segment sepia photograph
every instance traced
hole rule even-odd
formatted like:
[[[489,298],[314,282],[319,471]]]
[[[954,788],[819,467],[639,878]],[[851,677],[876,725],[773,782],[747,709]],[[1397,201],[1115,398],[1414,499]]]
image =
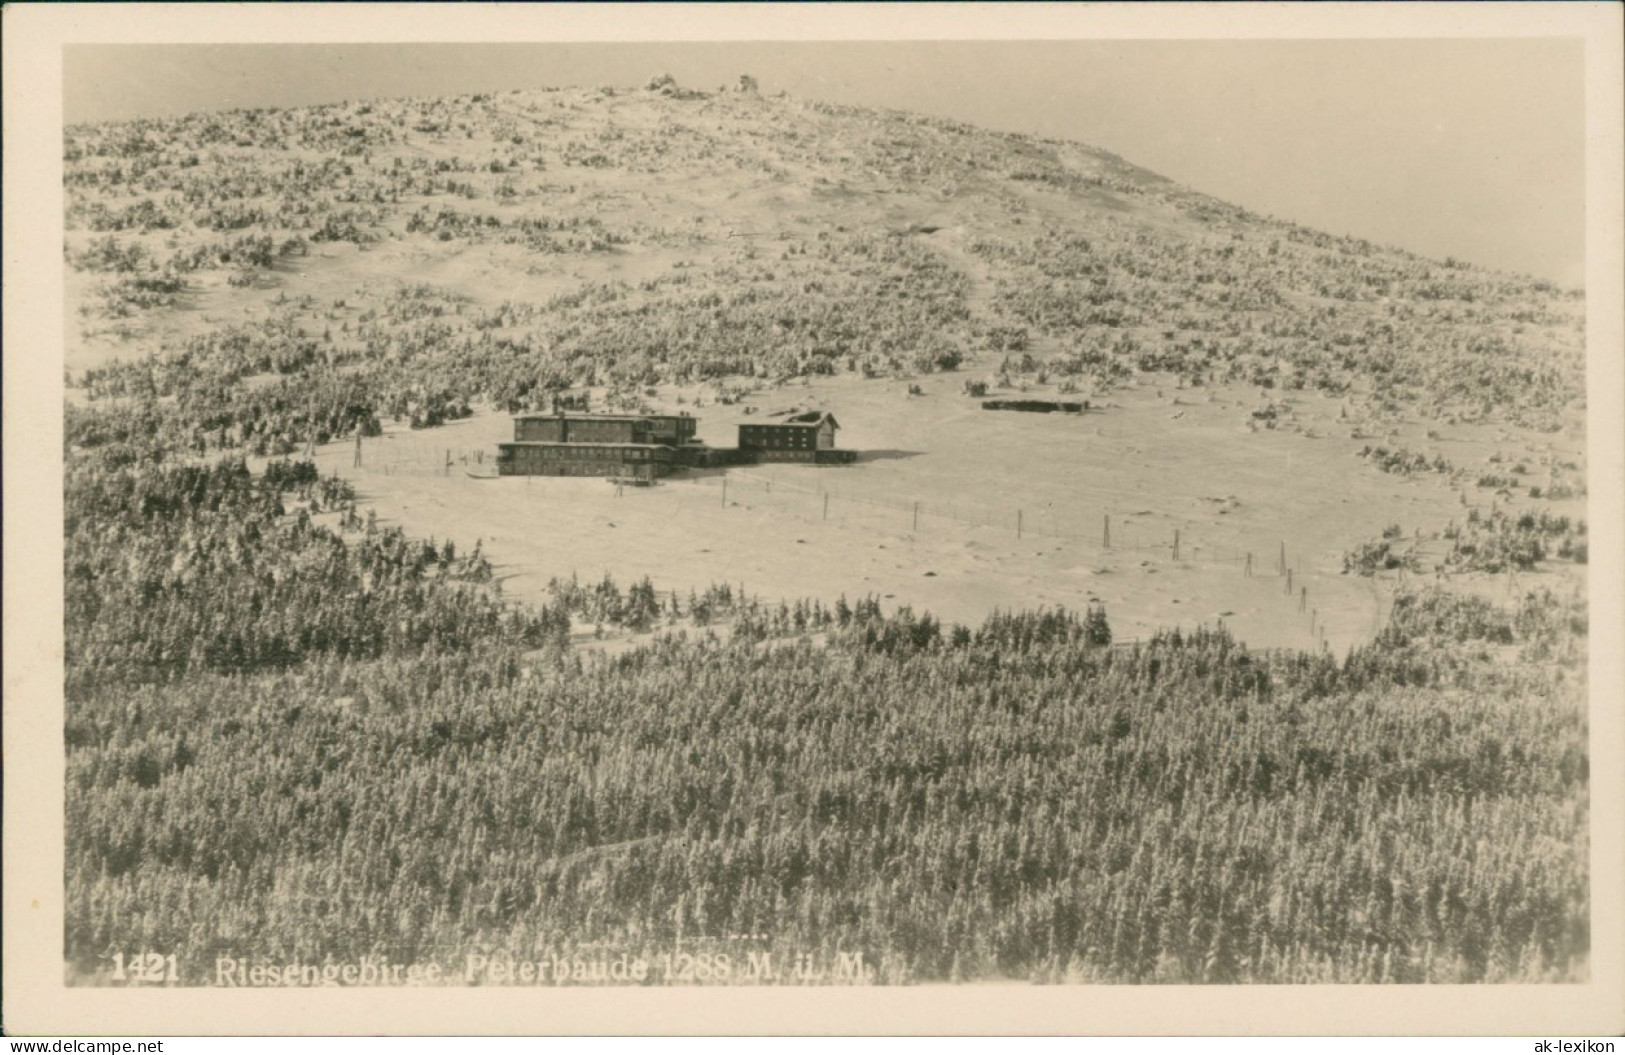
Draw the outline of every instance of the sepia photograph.
[[[901,5],[752,6],[644,12],[428,5],[410,34],[362,4],[225,17],[138,4],[94,33],[66,20],[6,67],[38,134],[8,131],[7,249],[6,372],[7,946],[8,1020],[88,1033],[92,1020],[184,1033],[174,1000],[205,1000],[220,1033],[316,1029],[252,1009],[303,996],[364,1032],[1028,1032],[991,1009],[1032,997],[1067,1031],[1164,1032],[1183,1007],[1201,1031],[1274,1032],[1285,991],[1304,1032],[1418,1032],[1449,991],[1455,1033],[1563,1021],[1620,1029],[1620,437],[1618,7],[1518,4],[1451,22],[1452,4],[1391,13],[1332,3],[1317,34],[1304,4],[1170,11],[1160,5]],[[509,1018],[427,1017],[426,1003],[498,990]]]

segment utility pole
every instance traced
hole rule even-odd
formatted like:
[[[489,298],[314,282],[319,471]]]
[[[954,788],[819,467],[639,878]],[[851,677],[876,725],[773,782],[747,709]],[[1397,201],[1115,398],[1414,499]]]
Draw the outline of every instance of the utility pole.
[[[308,403],[307,416],[308,433],[305,454],[305,459],[313,461],[315,457],[316,443],[315,398],[313,393]]]

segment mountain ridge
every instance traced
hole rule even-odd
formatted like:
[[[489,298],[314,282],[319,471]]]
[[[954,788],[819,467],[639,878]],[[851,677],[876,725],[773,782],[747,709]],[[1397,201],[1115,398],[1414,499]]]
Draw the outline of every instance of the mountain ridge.
[[[1279,221],[1199,193],[1090,145],[982,129],[951,119],[736,91],[659,90],[565,89],[206,113],[67,129],[69,303],[83,320],[69,341],[69,370],[133,352],[171,353],[199,335],[195,316],[277,314],[289,299],[366,300],[368,282],[405,275],[490,309],[623,284],[622,299],[653,298],[668,316],[696,316],[709,295],[817,303],[796,347],[763,350],[758,376],[794,378],[845,368],[894,375],[931,366],[930,343],[958,362],[1034,348],[1081,387],[1107,388],[1125,375],[1163,369],[1194,385],[1221,380],[1339,394],[1370,386],[1374,415],[1405,407],[1477,421],[1497,417],[1550,430],[1583,399],[1583,293]],[[603,363],[616,386],[723,376],[746,356],[692,351],[684,362],[665,361],[669,332],[634,341],[629,363]],[[942,284],[933,312],[870,323],[852,316],[917,281]],[[568,309],[533,313],[553,332],[618,326],[624,319]],[[730,317],[720,328],[761,339],[761,320]],[[966,283],[985,292],[976,312],[965,310]],[[547,382],[586,382],[588,371],[573,369]],[[498,396],[476,382],[465,398]],[[876,237],[897,243],[877,250],[859,243]]]

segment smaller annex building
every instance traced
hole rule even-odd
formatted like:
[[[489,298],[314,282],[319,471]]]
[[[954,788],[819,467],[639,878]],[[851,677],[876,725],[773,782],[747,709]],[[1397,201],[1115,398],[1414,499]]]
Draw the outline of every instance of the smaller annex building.
[[[826,412],[812,411],[791,416],[780,422],[741,424],[738,428],[738,444],[742,459],[755,462],[788,462],[841,463],[855,460],[855,452],[835,449],[836,432],[840,427],[834,416]]]

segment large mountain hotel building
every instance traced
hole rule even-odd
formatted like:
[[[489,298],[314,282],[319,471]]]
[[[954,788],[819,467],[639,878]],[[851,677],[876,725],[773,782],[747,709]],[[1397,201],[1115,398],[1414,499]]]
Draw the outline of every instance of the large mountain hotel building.
[[[804,462],[816,464],[845,464],[856,460],[856,452],[835,449],[835,433],[839,426],[832,414],[817,411],[798,414],[783,421],[739,426],[738,448],[711,448],[696,440],[697,419],[687,415],[529,414],[514,417],[515,441],[498,445],[497,470],[500,475],[597,476],[650,481],[680,468],[773,462]]]

